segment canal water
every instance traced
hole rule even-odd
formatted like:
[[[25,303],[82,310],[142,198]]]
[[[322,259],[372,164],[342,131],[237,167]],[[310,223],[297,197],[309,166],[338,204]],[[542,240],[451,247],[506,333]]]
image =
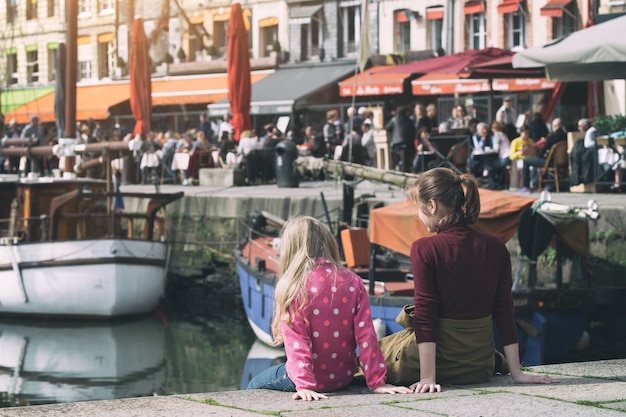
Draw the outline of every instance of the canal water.
[[[267,347],[256,340],[245,317],[234,271],[203,277],[175,277],[176,285],[170,287],[163,305],[153,314],[136,319],[102,323],[64,322],[45,320],[14,320],[0,319],[0,407],[126,398],[133,397],[237,390],[245,387],[250,379],[265,368],[284,360],[284,351]],[[626,357],[626,343],[624,339],[626,318],[621,316],[621,323],[608,332],[592,331],[592,345],[600,345],[588,351],[573,353],[562,361],[572,362]]]

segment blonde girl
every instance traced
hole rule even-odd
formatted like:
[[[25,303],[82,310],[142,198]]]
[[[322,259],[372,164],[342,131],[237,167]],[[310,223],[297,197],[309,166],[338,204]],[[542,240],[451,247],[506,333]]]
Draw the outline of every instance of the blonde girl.
[[[409,388],[386,385],[386,369],[373,327],[368,297],[361,278],[341,265],[338,244],[331,232],[317,219],[306,216],[291,218],[282,229],[281,236],[279,278],[275,292],[275,309],[272,328],[276,340],[284,343],[287,358],[287,362],[268,369],[250,381],[247,389],[269,389],[295,392],[292,399],[315,400],[327,398],[324,394],[345,387],[351,382],[359,364],[362,368],[369,388],[376,393],[407,393]],[[358,346],[360,357],[355,354]]]

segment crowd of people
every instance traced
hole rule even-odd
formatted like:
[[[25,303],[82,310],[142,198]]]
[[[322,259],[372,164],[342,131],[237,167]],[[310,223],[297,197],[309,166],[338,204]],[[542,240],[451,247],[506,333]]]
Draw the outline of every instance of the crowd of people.
[[[156,131],[134,137],[128,133],[124,134],[118,125],[108,129],[92,119],[76,124],[76,137],[80,143],[138,140],[141,144],[135,155],[137,166],[136,181],[180,182],[184,184],[197,184],[202,151],[210,152],[209,163],[201,166],[242,168],[245,172],[245,184],[270,184],[276,179],[275,154],[276,145],[282,141],[291,141],[297,146],[298,156],[343,160],[376,167],[376,153],[374,115],[370,108],[363,107],[348,107],[344,115],[334,109],[327,112],[323,121],[283,132],[273,123],[265,124],[258,135],[254,130],[244,131],[235,139],[231,114],[226,114],[219,120],[209,120],[205,114],[200,115],[196,127],[179,133],[171,130]],[[506,96],[490,125],[469,115],[465,106],[460,104],[453,107],[449,117],[440,117],[434,103],[397,107],[388,122],[381,126],[386,132],[392,169],[417,173],[439,166],[446,166],[475,175],[482,187],[493,189],[514,188],[530,191],[537,185],[537,168],[544,167],[549,152],[556,143],[567,140],[566,124],[558,117],[547,124],[538,112],[524,118],[518,117],[511,98]],[[611,145],[597,154],[596,131],[590,119],[580,119],[577,126],[585,138],[570,149],[571,185],[592,181],[597,177],[597,164],[607,167],[603,175],[614,182],[610,189],[619,192],[625,167],[623,147]],[[55,138],[51,138],[34,114],[30,122],[21,128],[12,120],[4,128],[3,147],[9,139],[28,138],[31,146],[55,144]],[[20,166],[20,157],[4,157],[0,155],[0,173],[34,170],[41,175],[50,175],[58,166],[58,159],[53,156],[41,159],[31,167],[30,160]],[[171,165],[176,153],[189,153],[189,163],[180,167]],[[90,176],[104,176],[104,169],[91,168]]]
[[[386,125],[392,165],[395,170],[418,173],[439,166],[448,166],[459,171],[474,174],[482,187],[491,189],[518,188],[525,192],[530,191],[537,185],[537,168],[543,168],[552,147],[558,142],[567,141],[567,131],[561,118],[555,118],[548,125],[539,112],[520,119],[512,105],[512,98],[507,96],[490,124],[468,116],[465,106],[457,105],[452,110],[449,118],[442,120],[438,118],[435,103],[424,106],[419,103],[412,108],[405,106],[398,107],[390,121]],[[611,145],[603,158],[597,159],[596,130],[589,119],[579,119],[578,129],[585,137],[575,145],[569,156],[573,172],[570,181],[572,185],[595,181],[597,164],[608,166],[609,176],[615,179],[611,190],[621,190],[622,173],[624,168],[624,148]],[[463,138],[467,138],[467,152],[459,152],[459,145],[451,146],[447,140],[456,138],[456,143],[463,143]],[[523,179],[520,185],[518,175]]]

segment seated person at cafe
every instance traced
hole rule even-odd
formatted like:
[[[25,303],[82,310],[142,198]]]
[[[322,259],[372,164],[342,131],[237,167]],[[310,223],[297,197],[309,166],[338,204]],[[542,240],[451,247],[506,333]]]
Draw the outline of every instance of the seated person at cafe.
[[[536,156],[537,149],[533,140],[530,135],[531,131],[530,127],[528,125],[524,125],[519,129],[520,136],[511,141],[509,158],[511,162],[511,186],[518,189],[519,183],[519,175],[523,167],[523,159],[529,156]]]
[[[490,131],[488,125],[482,122],[477,124],[476,131],[472,136],[471,169],[471,173],[478,178],[487,176],[488,171],[491,167],[491,159],[484,154],[491,153],[493,150],[493,145]]]
[[[232,130],[227,133],[226,138],[221,141],[219,145],[219,157],[224,164],[231,167],[237,165],[236,154],[235,155],[236,148],[236,144],[234,140],[234,131]]]
[[[570,185],[577,185],[583,183],[587,183],[594,182],[596,178],[596,166],[598,162],[598,151],[596,139],[597,131],[592,125],[589,119],[583,118],[578,121],[577,128],[580,133],[584,134],[584,138],[578,139],[570,151],[571,172],[570,173]]]
[[[426,171],[434,166],[429,166],[430,163],[435,162],[430,157],[435,150],[435,145],[430,140],[430,134],[427,127],[421,127],[417,133],[417,137],[414,142],[415,150],[415,155],[412,168],[414,173]]]
[[[259,170],[259,154],[257,151],[259,148],[259,140],[252,130],[246,130],[241,133],[241,135],[237,151],[237,161],[239,166],[245,165],[246,175],[246,185],[255,185],[257,175]]]
[[[523,159],[523,186],[522,191],[527,192],[531,191],[530,186],[531,188],[530,179],[531,181],[530,170],[531,167],[544,167],[549,151],[556,143],[567,140],[567,133],[560,118],[555,118],[552,122],[552,133],[548,135],[544,143],[539,142],[536,144],[538,149],[537,152],[537,156],[528,156]]]

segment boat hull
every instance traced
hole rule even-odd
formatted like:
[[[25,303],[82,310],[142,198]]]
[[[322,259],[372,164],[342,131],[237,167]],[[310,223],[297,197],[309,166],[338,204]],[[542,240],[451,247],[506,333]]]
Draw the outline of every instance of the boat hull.
[[[33,315],[106,318],[148,313],[157,307],[164,294],[169,253],[169,245],[163,242],[120,239],[100,239],[94,240],[31,243],[6,246],[0,246],[0,314]]]

